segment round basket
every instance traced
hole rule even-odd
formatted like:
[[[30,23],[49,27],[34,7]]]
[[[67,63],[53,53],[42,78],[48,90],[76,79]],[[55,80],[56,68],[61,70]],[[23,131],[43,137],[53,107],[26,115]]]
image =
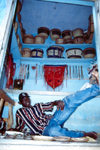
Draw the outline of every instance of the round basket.
[[[59,39],[61,35],[61,31],[58,29],[55,28],[50,31],[50,36],[53,41],[55,41],[58,37]]]
[[[38,35],[36,36],[35,37],[35,44],[44,44],[45,42],[45,38],[42,36]]]
[[[55,42],[57,43],[55,44],[64,44],[64,39],[62,38],[57,38]]]
[[[26,44],[34,44],[34,39],[33,35],[27,34],[25,34],[23,38],[23,42]]]
[[[83,44],[84,42],[84,38],[81,36],[77,37],[76,36],[73,40],[73,43],[78,44]]]
[[[48,48],[47,51],[47,57],[50,58],[61,58],[64,50],[64,48],[60,46],[52,46]]]
[[[81,49],[79,48],[74,48],[66,50],[67,59],[68,58],[82,58],[82,54],[83,54]]]
[[[48,37],[50,32],[48,28],[46,27],[42,27],[38,28],[38,33],[39,35],[44,37],[46,40]]]
[[[83,57],[86,58],[94,58],[96,55],[96,50],[93,48],[87,48],[83,50]]]
[[[64,44],[73,44],[73,39],[64,39]]]
[[[43,56],[43,52],[44,53],[42,49],[33,49],[31,52],[31,57],[40,58],[44,57]]]
[[[72,33],[73,37],[76,38],[74,37],[79,37],[83,36],[83,30],[80,28],[78,28],[72,31]]]
[[[22,56],[25,57],[30,57],[31,55],[31,50],[28,48],[23,48],[22,52]]]
[[[71,30],[64,30],[62,33],[62,37],[65,39],[72,39],[72,34]]]

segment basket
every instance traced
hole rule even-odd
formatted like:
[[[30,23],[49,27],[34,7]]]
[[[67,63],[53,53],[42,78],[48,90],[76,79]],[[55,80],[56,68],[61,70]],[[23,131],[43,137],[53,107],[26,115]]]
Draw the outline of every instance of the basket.
[[[52,46],[48,48],[47,51],[47,57],[50,58],[61,58],[64,50],[64,48],[60,46]]]
[[[61,31],[58,29],[55,28],[50,31],[50,36],[53,41],[55,41],[58,37],[59,39],[61,35]]]
[[[43,36],[37,35],[35,38],[35,44],[44,44],[45,42],[45,38]]]
[[[65,39],[72,39],[72,34],[71,30],[64,30],[62,33],[62,37]]]
[[[56,44],[64,44],[64,39],[62,38],[58,38],[55,40]]]
[[[31,55],[31,50],[28,48],[23,48],[22,52],[22,56],[25,57],[30,57]]]
[[[84,37],[80,36],[79,37],[75,37],[73,40],[73,43],[76,44],[83,44],[84,42]]]
[[[79,28],[78,28],[74,30],[73,29],[72,34],[74,38],[77,37],[83,37],[83,29]]]
[[[96,50],[93,48],[87,48],[83,50],[83,57],[86,58],[94,58],[96,55]]]
[[[34,44],[34,39],[33,35],[27,34],[25,34],[23,38],[23,42],[26,44]]]
[[[44,53],[42,49],[33,49],[31,52],[31,57],[40,58],[44,57],[43,56],[43,52]]]
[[[66,50],[67,59],[68,58],[82,58],[83,52],[82,54],[82,50],[79,48],[74,48]]]
[[[44,37],[46,40],[48,37],[50,32],[48,28],[46,27],[42,27],[38,28],[38,33],[39,35]]]
[[[73,39],[64,39],[64,44],[73,44]]]

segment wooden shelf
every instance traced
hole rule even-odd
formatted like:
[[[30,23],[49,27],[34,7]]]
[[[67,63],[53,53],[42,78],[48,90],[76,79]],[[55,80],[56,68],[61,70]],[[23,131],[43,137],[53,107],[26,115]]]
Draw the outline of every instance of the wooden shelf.
[[[29,49],[36,48],[49,48],[49,47],[54,45],[59,46],[61,46],[65,48],[65,49],[72,48],[82,48],[82,49],[90,47],[94,47],[94,46],[91,42],[91,44],[82,43],[84,44],[56,44],[52,42],[46,42],[48,43],[40,44],[28,44],[22,43],[23,48],[31,48]]]
[[[95,62],[95,58],[93,59],[88,59],[90,58],[85,59],[83,58],[79,59],[75,59],[61,58],[39,58],[25,57],[21,57],[20,61],[27,62],[28,60],[29,63],[33,63],[34,62],[39,63],[37,62],[44,64],[50,64],[54,65],[59,64],[74,63],[81,63],[79,62],[83,63],[87,63],[85,64],[89,63],[88,64],[93,62],[94,60]]]
[[[59,96],[63,95],[61,96],[65,95],[64,96],[71,94],[72,93],[67,92],[63,92],[51,91],[37,91],[25,90],[21,90],[7,89],[7,88],[3,90],[6,92],[12,94],[12,93],[15,94],[20,94],[22,92],[26,92],[30,95],[52,95],[50,96],[55,95],[56,96],[57,95],[61,95]]]
[[[46,96],[53,96],[51,95],[56,96],[66,96],[71,94],[75,92],[61,92],[57,91],[59,92],[55,91],[38,91],[24,90],[20,90],[6,89],[8,88],[4,89],[4,91],[10,94],[20,94],[22,92],[26,92],[30,95],[46,95],[44,96],[48,95]],[[100,98],[100,96],[96,96],[99,98]]]

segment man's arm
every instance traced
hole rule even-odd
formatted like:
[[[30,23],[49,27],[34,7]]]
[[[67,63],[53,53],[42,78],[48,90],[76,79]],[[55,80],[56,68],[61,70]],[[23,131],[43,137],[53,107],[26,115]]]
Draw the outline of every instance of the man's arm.
[[[45,103],[39,103],[35,105],[40,105],[39,108],[39,110],[40,108],[42,112],[48,111],[52,111],[54,106],[56,106],[58,111],[59,109],[63,110],[64,108],[64,102],[60,100],[56,100],[56,101]]]
[[[51,102],[52,106],[57,106],[57,110],[61,109],[62,111],[64,108],[64,102],[60,100],[55,100],[57,101]]]

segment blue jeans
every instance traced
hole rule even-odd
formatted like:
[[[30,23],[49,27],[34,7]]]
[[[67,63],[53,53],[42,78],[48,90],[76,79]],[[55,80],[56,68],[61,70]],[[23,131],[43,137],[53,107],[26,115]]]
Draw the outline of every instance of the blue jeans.
[[[65,103],[64,109],[63,111],[59,110],[55,112],[47,127],[44,130],[43,135],[50,136],[61,136],[78,137],[83,137],[84,135],[84,133],[80,131],[75,131],[69,130],[65,128],[63,128],[63,125],[77,108],[82,104],[90,100],[100,94],[99,86],[97,85],[93,85],[89,88],[87,88],[83,90],[79,91],[76,92],[76,93],[69,95],[64,98],[63,97],[64,105]]]

